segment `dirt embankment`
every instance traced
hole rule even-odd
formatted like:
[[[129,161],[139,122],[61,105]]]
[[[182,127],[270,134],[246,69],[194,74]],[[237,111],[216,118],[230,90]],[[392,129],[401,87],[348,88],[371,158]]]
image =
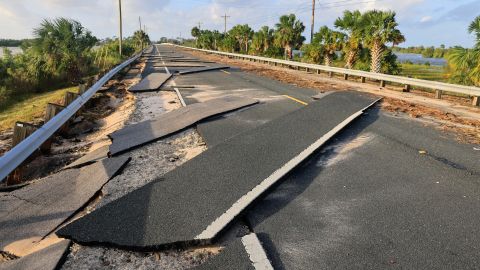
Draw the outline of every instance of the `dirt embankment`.
[[[331,78],[326,75],[321,75],[295,70],[277,67],[248,61],[233,59],[226,57],[202,53],[188,50],[188,53],[201,58],[238,67],[242,70],[283,82],[301,87],[316,89],[322,92],[327,91],[336,91],[353,90],[366,92],[384,97],[382,109],[389,112],[399,114],[404,114],[414,119],[420,119],[432,122],[438,129],[455,133],[459,141],[469,143],[480,144],[480,108],[476,108],[470,105],[470,99],[461,97],[447,96],[443,96],[442,100],[434,99],[434,94],[427,92],[417,90],[413,90],[409,93],[403,93],[401,87],[388,86],[388,89],[379,87],[378,85],[371,83],[362,84],[357,80],[352,78],[348,81],[343,80],[343,77],[337,77]]]
[[[122,127],[134,109],[135,103],[135,99],[133,95],[127,91],[128,87],[138,81],[138,79],[123,79],[120,75],[107,82],[104,86],[103,90],[99,92],[93,97],[89,101],[71,121],[67,130],[51,138],[52,144],[50,151],[47,153],[38,153],[25,165],[21,168],[21,178],[23,182],[47,176],[60,170],[65,166],[85,154],[111,142],[106,135]],[[11,148],[11,134],[6,132],[3,137],[7,150]],[[139,72],[144,68],[144,63],[138,63],[135,67],[140,68]]]

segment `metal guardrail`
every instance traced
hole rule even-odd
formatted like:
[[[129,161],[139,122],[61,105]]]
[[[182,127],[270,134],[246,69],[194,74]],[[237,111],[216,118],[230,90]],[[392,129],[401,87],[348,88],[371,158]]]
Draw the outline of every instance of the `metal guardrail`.
[[[346,75],[353,76],[386,82],[396,83],[404,85],[413,86],[440,91],[462,94],[474,97],[480,97],[480,88],[476,87],[467,86],[438,82],[391,75],[348,69],[326,66],[322,65],[305,63],[285,60],[276,59],[264,57],[232,53],[201,49],[171,44],[169,44],[177,47],[214,54],[225,56],[234,57],[246,60],[251,60],[277,64],[308,69],[313,70],[329,72]]]
[[[99,89],[115,75],[140,57],[143,53],[139,53],[114,68],[101,78],[84,93],[77,98],[67,107],[29,136],[24,140],[2,156],[0,159],[0,182],[4,181],[8,175],[12,172],[33,154],[36,150],[62,127],[70,118],[74,116],[77,112],[90,98],[94,96]]]

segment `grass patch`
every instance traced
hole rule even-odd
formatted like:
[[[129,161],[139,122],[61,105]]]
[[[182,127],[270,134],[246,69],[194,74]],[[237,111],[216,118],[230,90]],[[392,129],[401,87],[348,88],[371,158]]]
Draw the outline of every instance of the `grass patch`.
[[[71,87],[40,93],[32,93],[21,95],[12,96],[11,98],[3,103],[0,112],[0,132],[13,127],[16,121],[31,122],[35,119],[43,116],[48,103],[55,103],[62,104],[64,96],[67,91],[76,92],[78,91],[78,87]]]
[[[443,82],[448,82],[448,75],[445,71],[444,67],[434,66],[430,66],[414,64],[401,64],[402,71],[400,75],[403,76],[407,76],[413,78],[427,80]]]

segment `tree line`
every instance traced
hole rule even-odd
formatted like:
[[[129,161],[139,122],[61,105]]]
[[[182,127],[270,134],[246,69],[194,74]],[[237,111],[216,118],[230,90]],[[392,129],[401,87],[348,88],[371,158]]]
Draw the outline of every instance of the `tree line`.
[[[19,47],[24,42],[29,40],[23,40],[5,39],[0,39],[0,47]]]
[[[335,21],[335,30],[323,25],[315,34],[311,43],[305,44],[305,37],[301,35],[305,29],[305,25],[292,14],[281,16],[278,23],[272,28],[263,25],[256,33],[248,24],[234,26],[228,33],[221,33],[215,30],[204,30],[194,27],[191,34],[195,39],[195,45],[201,48],[268,56],[269,57],[284,57],[292,60],[294,49],[303,51],[303,57],[299,60],[331,66],[336,59],[343,60],[345,68],[353,68],[395,74],[399,72],[399,68],[396,64],[396,58],[387,44],[397,45],[405,41],[405,38],[398,28],[395,12],[387,11],[372,10],[362,13],[358,11],[347,11]]]
[[[480,16],[476,18],[469,28],[469,32],[475,34],[477,38],[477,45],[472,49],[467,49],[460,47],[447,48],[443,45],[437,48],[433,47],[419,47],[399,48],[398,46],[407,40],[399,29],[395,12],[374,10],[363,12],[345,10],[343,15],[335,20],[333,29],[323,25],[314,35],[311,43],[305,44],[305,37],[301,35],[305,29],[305,25],[292,14],[281,16],[273,28],[265,25],[255,32],[248,24],[236,25],[225,34],[215,30],[200,29],[194,26],[191,33],[194,38],[194,46],[199,48],[249,54],[277,58],[284,58],[330,66],[334,65],[348,68],[395,75],[400,74],[401,70],[394,52],[404,52],[419,53],[426,57],[445,57],[448,61],[448,72],[451,83],[459,83],[469,85],[479,85],[480,69],[479,63],[480,57]],[[301,50],[301,57],[293,55],[293,50]]]
[[[120,57],[118,41],[109,39],[101,41],[97,38],[87,29],[82,26],[80,22],[65,18],[58,18],[51,20],[45,20],[33,31],[34,35],[33,39],[22,42],[21,46],[23,53],[14,55],[8,49],[4,48],[4,56],[0,60],[0,105],[12,95],[22,94],[32,92],[40,92],[78,83],[86,76],[94,74],[103,69],[107,69],[119,63],[126,57],[130,56],[150,42],[149,36],[142,31],[135,32],[133,36],[125,39],[123,43],[123,55]]]

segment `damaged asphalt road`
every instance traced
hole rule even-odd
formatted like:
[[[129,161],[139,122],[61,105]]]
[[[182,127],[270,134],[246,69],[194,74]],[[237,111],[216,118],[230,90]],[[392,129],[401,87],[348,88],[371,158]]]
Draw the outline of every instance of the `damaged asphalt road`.
[[[312,99],[318,92],[260,77],[232,67],[228,70],[214,70],[175,76],[160,89],[178,89],[188,105],[229,97],[238,97],[259,100],[256,105],[208,118],[197,124],[196,130],[190,129],[139,147],[119,156],[132,158],[124,173],[109,181],[103,189],[105,194],[95,211],[63,228],[59,234],[74,239],[63,269],[112,268],[185,269],[200,265],[197,269],[290,269],[383,269],[392,267],[410,269],[455,269],[474,268],[479,264],[480,232],[477,225],[480,187],[480,158],[471,145],[457,143],[452,135],[435,130],[424,123],[394,115],[376,108],[370,109],[324,145],[312,156],[291,172],[252,205],[234,224],[211,239],[198,237],[243,195],[249,192],[260,182],[340,121],[374,99],[356,93],[344,92],[320,96],[318,102]],[[167,111],[180,108],[179,101],[170,99],[175,92],[137,93],[138,107],[129,122],[130,126],[157,118]],[[189,71],[188,63],[203,62],[171,46],[158,46],[151,51],[155,61],[147,64],[144,76],[152,72],[163,72],[161,62],[168,60],[176,63],[164,69],[166,73]],[[266,265],[259,266],[258,260],[244,241],[246,235],[256,235],[260,241],[258,247],[266,256]],[[183,250],[169,249],[168,243],[183,243]],[[182,149],[196,149],[194,155],[179,155]],[[308,120],[301,114],[306,111],[312,112]],[[246,224],[242,230],[237,228],[236,223]],[[163,111],[170,103],[176,106]],[[365,97],[365,102],[355,103]],[[78,244],[88,242],[89,246]]]

